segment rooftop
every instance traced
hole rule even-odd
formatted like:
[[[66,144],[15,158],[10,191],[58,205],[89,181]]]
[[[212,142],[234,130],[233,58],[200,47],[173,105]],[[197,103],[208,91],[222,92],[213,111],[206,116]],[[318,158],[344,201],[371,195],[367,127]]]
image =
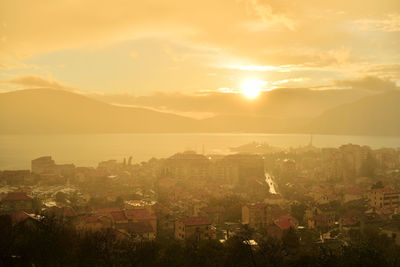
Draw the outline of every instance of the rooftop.
[[[12,201],[17,200],[31,200],[32,198],[25,193],[23,192],[10,192],[1,200],[8,200]]]
[[[187,217],[185,218],[181,218],[180,220],[187,226],[204,225],[210,225],[211,223],[211,221],[206,217]]]

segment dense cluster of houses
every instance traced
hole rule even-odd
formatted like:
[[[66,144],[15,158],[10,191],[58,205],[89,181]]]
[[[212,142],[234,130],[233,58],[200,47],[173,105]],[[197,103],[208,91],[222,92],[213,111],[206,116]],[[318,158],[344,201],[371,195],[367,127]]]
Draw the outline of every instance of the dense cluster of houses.
[[[332,238],[346,239],[352,230],[362,229],[365,225],[375,225],[383,232],[400,243],[400,218],[399,214],[400,194],[400,151],[392,149],[373,150],[366,146],[346,145],[339,148],[319,149],[311,146],[266,154],[203,155],[192,152],[178,153],[166,159],[154,159],[138,164],[132,164],[132,158],[119,162],[112,160],[101,162],[97,168],[87,167],[76,167],[71,164],[57,165],[51,157],[43,157],[33,160],[31,171],[0,171],[0,181],[3,189],[0,193],[0,212],[11,216],[14,225],[21,223],[42,223],[43,218],[55,217],[67,221],[79,231],[99,231],[110,228],[121,238],[130,238],[139,242],[154,240],[157,235],[165,235],[178,240],[225,239],[240,232],[245,228],[280,239],[288,231],[312,231],[321,235],[321,239]],[[270,191],[265,174],[266,170],[273,177],[277,192]]]

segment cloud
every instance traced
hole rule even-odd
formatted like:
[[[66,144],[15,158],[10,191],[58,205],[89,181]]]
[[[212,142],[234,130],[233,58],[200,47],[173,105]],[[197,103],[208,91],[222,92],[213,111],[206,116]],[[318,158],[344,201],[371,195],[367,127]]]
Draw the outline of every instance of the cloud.
[[[52,79],[46,79],[40,76],[32,75],[28,75],[24,76],[20,76],[12,79],[6,80],[2,80],[1,83],[18,85],[19,86],[23,88],[49,88],[63,90],[74,90],[74,88],[64,84]]]
[[[202,89],[215,90],[222,87],[234,87],[237,79],[247,78],[239,76],[253,75],[266,80],[285,80],[294,78],[287,71],[307,72],[292,75],[312,77],[306,86],[312,86],[321,81],[347,78],[350,69],[359,69],[364,63],[373,64],[398,63],[400,50],[397,34],[398,14],[387,16],[399,8],[399,0],[386,0],[384,5],[378,0],[297,1],[289,0],[210,0],[196,1],[174,0],[166,1],[160,0],[142,1],[108,0],[100,1],[92,0],[46,1],[15,0],[0,2],[0,69],[9,65],[3,58],[12,57],[26,63],[34,63],[45,70],[35,74],[50,73],[59,78],[67,80],[80,87],[111,92],[116,90],[147,94],[159,90],[170,91],[177,90],[189,92]],[[164,53],[172,60],[165,59],[150,46],[153,41],[165,45]],[[375,27],[379,32],[364,32],[360,25],[370,28]],[[66,64],[64,70],[58,70],[56,64]],[[6,70],[11,74],[16,75],[22,71]],[[86,59],[85,57],[97,53],[99,57]],[[216,73],[212,77],[206,73]],[[106,50],[111,52],[104,57]],[[122,53],[128,62],[121,58]]]
[[[336,80],[335,83],[337,86],[346,87],[354,89],[358,89],[374,91],[383,91],[394,90],[399,89],[395,82],[387,78],[380,78],[376,76],[367,76],[362,78],[353,80]]]
[[[362,31],[372,31],[393,32],[400,32],[400,14],[389,14],[383,19],[365,19],[356,21],[356,23]]]
[[[400,79],[400,64],[376,64],[378,65],[374,65],[367,67],[364,71],[364,72],[372,74],[376,76],[382,76],[391,77],[395,79]]]
[[[250,11],[250,13],[254,13],[257,17],[261,18],[264,23],[281,23],[289,29],[293,31],[294,29],[295,31],[295,23],[294,21],[283,14],[278,14],[273,12],[271,5],[270,5],[264,1],[260,0],[245,0],[247,1],[243,1],[247,4],[248,11]]]

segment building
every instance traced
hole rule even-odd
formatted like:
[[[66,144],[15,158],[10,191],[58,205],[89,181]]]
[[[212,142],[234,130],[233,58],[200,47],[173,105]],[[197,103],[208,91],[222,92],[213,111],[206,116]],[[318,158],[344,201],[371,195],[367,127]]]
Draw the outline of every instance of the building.
[[[269,225],[273,224],[274,220],[275,220],[282,216],[286,215],[284,211],[277,205],[264,203],[251,203],[253,204],[248,204],[242,207],[242,224],[248,225],[251,228],[257,230],[262,229],[266,229]]]
[[[39,158],[38,158],[31,161],[31,167],[32,173],[36,174],[40,174],[48,172],[54,172],[55,170],[55,166],[56,166],[55,162],[52,158],[51,156],[44,156]]]
[[[136,208],[134,209],[129,209],[125,210],[126,217],[128,218],[129,222],[135,223],[142,223],[147,225],[151,225],[152,229],[151,233],[157,234],[157,217],[149,212],[146,208]],[[138,224],[137,226],[138,227],[142,227]],[[140,229],[144,229],[144,225],[143,227]],[[147,232],[145,233],[149,233],[151,232]]]
[[[167,159],[165,165],[164,170],[164,174],[169,177],[177,179],[189,179],[201,182],[209,176],[210,172],[210,160],[206,157],[204,155],[198,154],[192,151],[187,151],[183,153],[178,153],[174,155]]]
[[[33,182],[32,176],[30,171],[28,170],[3,170],[5,171],[0,171],[0,183],[5,182],[6,184],[13,185],[29,183],[29,182]]]
[[[289,231],[292,227],[292,229],[296,229],[296,225],[295,225],[294,221],[288,218],[283,218],[279,220],[275,220],[273,224],[267,227],[267,231],[268,235],[272,237],[277,239],[281,239],[285,232]]]
[[[112,220],[110,217],[102,215],[94,215],[90,216],[85,216],[77,226],[77,228],[82,230],[89,231],[99,231],[99,230],[112,228]]]
[[[400,193],[392,189],[392,188],[385,187],[383,188],[379,188],[371,189],[371,190],[368,194],[368,199],[370,206],[375,208],[378,209],[389,209],[393,210],[399,207],[400,197]]]
[[[386,235],[393,240],[396,244],[396,245],[400,245],[400,227],[399,223],[390,223],[382,227],[382,233]]]
[[[216,163],[216,173],[220,175],[216,177],[223,180],[227,183],[234,184],[246,184],[250,181],[259,179],[263,180],[265,179],[264,168],[264,162],[261,156],[252,154],[236,154],[232,155],[229,155],[225,157],[219,162]]]
[[[358,200],[362,199],[364,195],[364,191],[363,190],[359,188],[354,187],[352,188],[347,188],[344,193],[343,196],[343,203],[346,203],[351,201]]]
[[[175,226],[175,238],[179,240],[191,240],[189,239],[200,240],[209,239],[213,238],[213,235],[211,227],[211,222],[208,218],[204,217],[188,217],[184,218],[181,218],[176,221]]]
[[[75,172],[75,165],[73,164],[56,164],[54,160],[53,160],[51,156],[45,156],[32,160],[31,163],[31,169],[33,174],[38,174],[42,176],[54,176],[56,175],[66,177],[70,177],[74,176]]]
[[[19,210],[26,211],[33,211],[33,199],[25,193],[23,192],[9,192],[1,201],[1,209],[4,211],[21,211]]]
[[[129,222],[125,230],[130,236],[132,238],[136,241],[138,242],[145,241],[150,241],[155,239],[156,235],[156,233],[153,227],[149,222],[145,221],[141,222]]]

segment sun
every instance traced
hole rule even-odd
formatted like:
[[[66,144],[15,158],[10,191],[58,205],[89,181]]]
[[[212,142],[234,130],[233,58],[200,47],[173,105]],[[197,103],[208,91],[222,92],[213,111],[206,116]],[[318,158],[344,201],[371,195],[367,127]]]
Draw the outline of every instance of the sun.
[[[267,83],[265,82],[260,80],[254,79],[248,79],[243,82],[241,86],[242,87],[241,92],[246,98],[253,99],[257,98],[263,89],[261,88]]]

